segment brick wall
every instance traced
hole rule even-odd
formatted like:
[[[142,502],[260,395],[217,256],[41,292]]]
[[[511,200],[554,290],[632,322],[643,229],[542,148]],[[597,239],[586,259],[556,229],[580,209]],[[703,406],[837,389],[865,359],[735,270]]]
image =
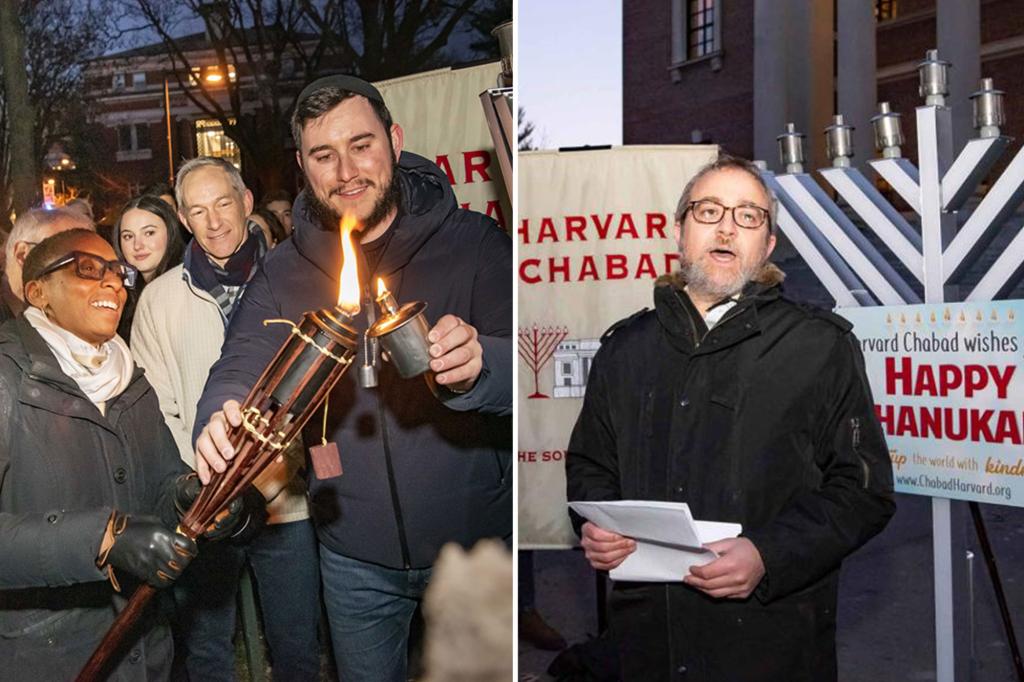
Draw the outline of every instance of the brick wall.
[[[623,139],[625,144],[688,144],[692,142],[692,130],[699,129],[703,134],[703,141],[719,144],[736,154],[749,157],[753,155],[753,3],[749,0],[732,0],[724,4],[720,69],[714,72],[712,60],[706,59],[679,68],[679,82],[674,82],[669,68],[671,61],[671,2],[667,0],[632,0],[623,4]]]

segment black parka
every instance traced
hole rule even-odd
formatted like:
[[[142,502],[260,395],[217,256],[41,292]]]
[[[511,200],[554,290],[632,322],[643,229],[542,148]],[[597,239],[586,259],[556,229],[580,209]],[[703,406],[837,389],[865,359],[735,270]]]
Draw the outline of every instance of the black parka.
[[[0,326],[0,678],[7,680],[69,680],[75,677],[127,600],[116,593],[95,563],[106,522],[113,508],[132,514],[158,515],[169,525],[175,522],[171,494],[174,478],[185,470],[171,436],[163,421],[155,393],[137,368],[129,386],[108,404],[105,417],[64,372],[42,338],[22,316]],[[169,631],[159,617],[159,607],[151,606],[111,667],[110,680],[160,680],[169,678],[172,650]],[[118,577],[127,596],[138,584],[123,573]]]
[[[604,339],[589,377],[584,405],[572,435],[566,462],[569,500],[642,499],[687,502],[695,518],[739,523],[761,554],[767,574],[748,600],[715,600],[684,584],[616,583],[611,598],[612,623],[627,680],[680,680],[710,682],[835,680],[835,613],[840,560],[882,529],[894,510],[891,467],[884,438],[875,414],[859,348],[848,323],[830,313],[800,306],[780,297],[781,271],[768,264],[731,310],[708,332],[677,278],[658,283],[654,308],[616,325]]]

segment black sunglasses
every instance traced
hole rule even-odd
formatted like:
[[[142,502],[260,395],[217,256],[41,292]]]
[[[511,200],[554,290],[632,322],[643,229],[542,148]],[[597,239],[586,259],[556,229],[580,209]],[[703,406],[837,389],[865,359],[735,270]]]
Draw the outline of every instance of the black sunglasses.
[[[72,251],[46,267],[38,276],[40,278],[72,263],[75,265],[75,272],[78,277],[91,280],[102,281],[108,271],[112,271],[120,277],[125,287],[133,288],[137,282],[138,271],[135,267],[117,260],[108,261],[100,257],[90,253],[79,251]]]

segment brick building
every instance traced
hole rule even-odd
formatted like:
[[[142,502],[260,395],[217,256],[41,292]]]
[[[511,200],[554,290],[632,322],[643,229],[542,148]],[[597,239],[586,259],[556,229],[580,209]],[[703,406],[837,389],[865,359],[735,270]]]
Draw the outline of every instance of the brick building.
[[[258,108],[257,80],[265,76],[248,63],[219,65],[218,57],[203,32],[176,39],[191,70],[186,73],[179,65],[177,75],[163,44],[159,43],[105,56],[92,62],[85,72],[87,98],[92,108],[92,122],[102,150],[97,174],[103,179],[102,194],[109,198],[107,208],[114,208],[149,184],[167,181],[183,160],[200,154],[224,157],[241,169],[248,183],[253,187],[254,174],[236,143],[226,136],[220,123],[193,102],[179,84],[178,78],[194,87],[200,78],[224,110],[231,111],[227,83],[237,84],[242,115],[255,115]],[[280,109],[287,112],[306,80],[299,58],[286,52],[279,57],[277,82]],[[293,149],[290,131],[267,131],[267,135],[280,135],[286,149]],[[294,164],[288,164],[289,181],[294,184]],[[169,96],[165,102],[165,84]]]
[[[978,89],[980,77],[993,77],[996,88],[1006,92],[1004,135],[1024,139],[1024,17],[1019,0],[825,0],[632,0],[623,3],[623,144],[714,142],[743,157],[764,159],[772,170],[780,170],[775,138],[791,120],[806,137],[810,169],[826,166],[823,131],[834,113],[842,113],[855,128],[855,163],[875,157],[870,120],[879,101],[890,101],[893,110],[901,113],[908,157],[916,158],[913,109],[923,103],[917,92],[917,67],[928,49],[939,48],[939,57],[953,63],[949,104],[954,110],[957,144],[973,136],[968,95]]]

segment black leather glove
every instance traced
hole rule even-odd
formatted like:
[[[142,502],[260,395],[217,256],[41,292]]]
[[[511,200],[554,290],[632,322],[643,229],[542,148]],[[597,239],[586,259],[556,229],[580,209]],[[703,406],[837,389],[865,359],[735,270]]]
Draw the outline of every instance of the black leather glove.
[[[265,507],[267,502],[254,486],[250,485],[242,495],[234,500],[206,529],[203,534],[207,539],[215,541],[227,538],[250,538],[264,525],[266,517]],[[191,473],[176,479],[175,507],[181,520],[194,502],[202,487],[197,475]]]
[[[121,590],[113,569],[125,571],[157,588],[167,587],[180,576],[197,552],[196,544],[186,536],[169,530],[155,517],[143,516],[130,516],[114,509],[109,518],[96,562],[98,567],[107,569],[108,576],[116,591]]]

